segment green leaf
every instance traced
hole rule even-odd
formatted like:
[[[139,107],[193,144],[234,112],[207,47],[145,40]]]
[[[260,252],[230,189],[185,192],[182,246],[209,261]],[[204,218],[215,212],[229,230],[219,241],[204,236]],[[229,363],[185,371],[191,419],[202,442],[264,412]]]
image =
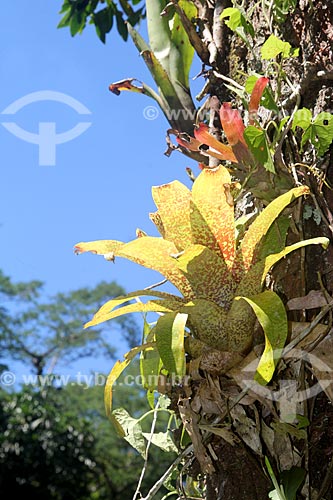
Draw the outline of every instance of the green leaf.
[[[160,317],[156,325],[156,341],[158,350],[164,366],[168,371],[170,375],[184,376],[186,371],[185,360],[184,338],[185,334],[185,327],[188,316],[187,314],[175,313],[169,313]]]
[[[253,25],[249,22],[247,20],[238,8],[229,7],[224,9],[221,15],[221,19],[224,19],[229,16],[229,20],[225,20],[225,24],[233,31],[237,33],[243,40],[244,42],[248,44],[248,40],[246,36],[248,33],[253,39],[254,35],[254,30]]]
[[[264,259],[269,255],[278,253],[282,251],[285,247],[286,238],[287,234],[290,224],[290,218],[281,216],[281,217],[274,221],[269,230],[260,249],[258,256],[258,260]]]
[[[277,57],[277,56],[281,54],[282,58],[287,58],[293,56],[298,56],[299,49],[292,49],[292,48],[289,42],[285,42],[280,39],[272,34],[264,43],[261,49],[261,55],[263,59],[273,59]]]
[[[106,7],[93,15],[93,18],[97,35],[103,43],[105,43],[106,35],[112,29],[113,23],[113,9],[109,7]]]
[[[158,350],[156,346],[146,349],[141,353],[140,360],[140,372],[142,379],[142,384],[145,390],[151,392],[157,389],[158,383],[158,379],[160,371],[162,367],[161,357]]]
[[[142,435],[149,441],[153,444],[161,449],[165,452],[171,452],[178,453],[178,449],[174,443],[170,435],[169,431],[165,432],[161,432],[155,433],[152,435],[149,433],[143,433]]]
[[[169,62],[170,49],[172,44],[171,39],[171,33],[168,20],[165,16],[161,16],[161,13],[164,9],[166,5],[166,0],[146,0],[147,23],[150,48],[166,72],[170,75]]]
[[[265,348],[262,356],[260,360],[256,371],[255,380],[262,385],[269,383],[273,376],[275,369],[288,335],[288,324],[286,311],[283,303],[277,294],[271,291],[266,291],[251,298],[245,297],[240,297],[244,300],[247,301],[254,311],[263,329],[265,337]]]
[[[267,456],[265,456],[265,464],[270,477],[275,488],[275,490],[269,493],[269,498],[272,500],[287,500],[285,496],[278,483],[273,470]]]
[[[256,262],[260,246],[263,242],[268,231],[273,222],[277,218],[284,208],[297,198],[310,192],[308,186],[300,186],[300,187],[292,189],[274,200],[262,211],[251,225],[243,238],[238,254],[238,258],[243,264],[246,269]]]
[[[296,127],[299,127],[305,130],[310,126],[312,119],[312,114],[310,110],[304,107],[296,111],[293,118],[292,126],[292,130],[295,131]]]
[[[194,49],[190,42],[187,34],[180,19],[178,14],[175,14],[172,22],[170,55],[169,59],[170,77],[174,84],[179,83],[189,90],[189,74],[194,55]],[[197,16],[197,10],[192,1],[180,0],[179,5],[189,19]]]
[[[127,411],[123,408],[119,408],[112,412],[112,420],[117,422],[117,427],[122,429],[123,438],[135,449],[139,452],[144,459],[146,458],[146,443],[140,422],[136,419],[131,417]]]
[[[71,16],[71,12],[70,10],[66,12],[66,13],[62,18],[59,23],[58,22],[57,28],[61,28],[66,27],[70,24]]]
[[[70,21],[70,30],[71,36],[75,36],[78,32],[82,32],[82,31],[85,26],[86,19],[82,12],[78,11],[75,11],[72,15]]]
[[[250,124],[244,131],[244,137],[251,151],[258,162],[265,167],[266,170],[270,172],[275,173],[275,169],[271,154],[269,148],[265,131],[256,127]]]
[[[124,21],[122,13],[119,11],[117,11],[116,14],[116,23],[118,32],[125,42],[127,40],[128,36],[128,30],[127,26]]]
[[[303,247],[313,244],[319,244],[326,248],[328,247],[330,240],[325,237],[317,237],[295,243],[295,244],[288,246],[283,250],[276,254],[268,255],[263,261],[259,261],[251,267],[241,282],[236,291],[237,295],[246,296],[258,293],[263,285],[268,272],[276,263],[291,252]]]
[[[296,500],[296,494],[304,480],[306,475],[306,471],[304,469],[294,466],[289,470],[282,471],[280,476],[280,480],[284,488],[285,495],[288,500]]]
[[[333,140],[333,115],[326,112],[321,112],[314,120],[311,129],[311,134],[310,139],[315,148],[317,152],[318,156],[322,156],[326,153],[330,146]],[[305,132],[304,136],[307,134]]]
[[[122,361],[118,360],[113,367],[111,371],[108,376],[105,387],[104,392],[104,399],[106,415],[111,418],[112,402],[112,390],[114,384],[121,374],[134,358],[138,354],[144,349],[152,347],[153,344],[143,344],[132,349],[127,353],[124,356],[125,359]]]

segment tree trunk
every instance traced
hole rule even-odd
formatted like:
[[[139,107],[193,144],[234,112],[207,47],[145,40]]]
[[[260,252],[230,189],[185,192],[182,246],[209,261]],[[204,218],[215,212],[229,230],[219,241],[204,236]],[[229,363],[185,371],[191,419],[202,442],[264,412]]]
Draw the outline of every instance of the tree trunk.
[[[295,92],[283,80],[279,102],[285,101],[283,111],[291,114],[297,102],[298,109],[306,107],[316,115],[323,111],[332,112],[333,92],[333,2],[329,0],[299,0],[296,6],[278,22],[274,5],[282,2],[258,2],[247,0],[243,2],[245,17],[254,25],[256,41],[252,50],[220,20],[220,13],[232,4],[227,0],[198,0],[200,35],[210,54],[207,72],[211,114],[210,131],[216,138],[221,139],[221,126],[216,111],[224,101],[235,101],[235,96],[229,90],[225,76],[244,85],[244,74],[263,73],[268,66],[260,60],[260,45],[272,33],[300,50],[298,57],[286,59],[282,66]],[[269,491],[274,489],[265,471],[263,456],[268,456],[276,474],[297,465],[309,472],[298,498],[306,499],[317,498],[321,485],[325,485],[326,492],[320,491],[327,498],[333,498],[333,492],[328,465],[333,453],[332,443],[318,427],[320,422],[333,422],[332,406],[326,394],[299,403],[296,410],[312,422],[302,438],[285,432],[283,413],[277,402],[258,399],[244,407],[243,424],[253,423],[252,438],[231,418],[231,428],[238,438],[236,443],[231,444],[222,437],[214,435],[205,448],[213,466],[206,475],[206,500],[231,499],[267,500]],[[294,224],[288,235],[288,243],[324,235],[332,239],[333,221],[333,148],[314,163],[311,150],[306,148],[302,153],[291,135],[287,133],[280,156],[275,156],[276,177],[260,171],[253,176],[252,207],[261,203],[259,184],[267,191],[271,185],[275,186],[275,198],[279,193],[279,179],[285,179],[291,188],[298,181],[309,185],[314,196],[308,197],[302,205],[298,202],[293,210]],[[287,303],[291,298],[302,297],[312,290],[322,290],[328,301],[333,293],[333,245],[325,252],[315,244],[305,251],[296,252],[277,266],[273,274],[271,283]],[[306,364],[293,360],[293,367],[283,373],[284,379],[296,377],[295,384],[313,386],[316,380]],[[289,312],[289,319],[295,321],[311,321],[321,309],[314,309]],[[228,406],[224,381],[219,378],[220,394],[214,393],[214,401],[220,400],[222,407]],[[281,422],[282,426],[269,427],[273,417]],[[196,452],[201,472],[206,473],[200,459],[200,451]],[[197,389],[192,388],[192,402],[198,395]],[[276,90],[277,81],[271,78],[271,87]],[[256,448],[254,436],[259,441]],[[211,165],[217,164],[213,158]],[[253,191],[258,199],[253,199]],[[205,411],[201,408],[201,418]]]

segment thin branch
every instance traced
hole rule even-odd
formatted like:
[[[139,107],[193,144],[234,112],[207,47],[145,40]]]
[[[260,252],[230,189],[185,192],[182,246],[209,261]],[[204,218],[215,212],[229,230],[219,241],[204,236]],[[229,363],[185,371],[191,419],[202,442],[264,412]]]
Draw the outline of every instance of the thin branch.
[[[132,500],[136,500],[139,494],[141,497],[140,488],[141,488],[145,473],[146,473],[148,465],[149,449],[151,444],[155,429],[156,425],[159,406],[159,402],[158,401],[154,409],[154,414],[149,438],[147,444],[145,454],[145,459],[143,467],[141,471],[140,477],[138,482],[137,487]]]

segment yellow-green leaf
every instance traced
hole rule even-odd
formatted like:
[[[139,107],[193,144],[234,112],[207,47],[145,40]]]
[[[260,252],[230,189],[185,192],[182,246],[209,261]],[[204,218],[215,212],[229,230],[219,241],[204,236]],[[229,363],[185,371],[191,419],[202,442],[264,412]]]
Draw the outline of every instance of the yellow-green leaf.
[[[107,313],[107,304],[101,307],[105,309],[101,313],[100,310],[94,315],[92,319],[84,325],[84,328],[95,326],[107,321],[123,315],[135,312],[160,312],[164,313],[173,311],[181,309],[181,303],[178,301],[163,299],[165,300],[154,300],[146,302],[147,303],[138,302],[124,306],[120,308],[114,309]],[[114,303],[117,301],[109,301]]]
[[[82,242],[75,245],[74,249],[76,254],[80,254],[86,252],[90,252],[99,255],[107,256],[109,254],[115,254],[125,243],[115,240],[98,240],[96,241],[86,242]]]
[[[247,296],[254,295],[260,292],[268,272],[278,261],[293,251],[312,244],[319,244],[326,248],[329,244],[329,239],[325,237],[318,237],[298,242],[287,247],[277,254],[268,255],[264,260],[258,262],[253,266],[251,268],[245,276],[237,288],[236,295]]]
[[[271,291],[266,291],[253,297],[239,297],[236,299],[242,299],[247,301],[254,311],[263,329],[265,337],[265,348],[260,360],[256,371],[255,380],[262,385],[269,383],[273,376],[277,364],[279,360],[288,335],[288,324],[286,311],[283,303],[277,294]]]
[[[170,183],[153,187],[152,192],[153,198],[158,209],[158,213],[162,222],[164,233],[164,238],[174,243],[178,250],[183,250],[192,244],[192,240],[190,218],[190,214],[191,192],[187,187],[178,181],[175,181]]]
[[[275,199],[261,212],[248,229],[241,243],[240,248],[237,253],[236,264],[244,267],[247,271],[252,265],[256,263],[258,254],[261,246],[270,227],[274,221],[279,215],[285,207],[298,197],[309,193],[309,188],[306,186],[302,186],[293,189]]]
[[[192,192],[192,199],[194,205],[202,216],[199,218],[195,209],[191,215],[192,231],[194,238],[194,242],[208,247],[219,255],[222,255],[228,267],[232,267],[235,251],[235,238],[234,207],[233,198],[230,192],[231,177],[227,169],[222,166],[211,169],[205,168],[196,179],[193,185]]]
[[[160,317],[156,325],[156,340],[158,351],[164,366],[168,371],[170,375],[185,376],[185,352],[184,345],[185,327],[188,316],[187,314],[173,313],[169,313]]]
[[[223,259],[210,249],[201,245],[192,245],[183,252],[177,259],[177,264],[179,268],[184,274],[186,278],[189,282],[196,298],[202,298],[214,301],[219,305],[227,308],[230,304],[234,293],[235,283]]]
[[[194,297],[189,283],[178,268],[175,259],[170,256],[178,253],[177,247],[171,242],[159,238],[146,236],[130,242],[122,246],[117,254],[118,256],[126,258],[143,266],[154,270],[160,273],[179,289],[179,291],[187,298]]]
[[[107,416],[110,417],[112,408],[112,389],[115,382],[121,374],[130,363],[136,355],[147,348],[151,348],[154,344],[152,343],[148,343],[143,345],[135,347],[125,354],[124,357],[125,359],[122,361],[118,360],[113,367],[107,379],[104,392],[104,396],[105,408]]]
[[[225,324],[227,317],[226,311],[215,303],[211,301],[203,299],[194,299],[194,300],[181,307],[181,312],[188,314],[191,331],[196,338],[201,340],[206,344],[217,349],[227,350],[228,344],[228,340],[225,329]]]

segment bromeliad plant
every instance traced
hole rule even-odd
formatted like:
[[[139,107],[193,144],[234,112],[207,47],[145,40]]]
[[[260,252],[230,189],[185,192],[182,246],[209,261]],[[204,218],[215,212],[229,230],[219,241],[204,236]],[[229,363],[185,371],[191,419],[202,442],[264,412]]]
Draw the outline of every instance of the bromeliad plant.
[[[138,238],[128,243],[112,240],[106,240],[80,243],[75,246],[77,254],[88,251],[104,256],[107,260],[122,257],[159,272],[180,291],[181,296],[155,290],[140,290],[109,301],[103,305],[86,327],[96,325],[124,314],[135,312],[153,312],[161,314],[156,324],[144,341],[143,345],[133,349],[122,363],[118,362],[110,374],[107,391],[120,373],[137,353],[146,350],[158,355],[165,370],[170,374],[185,375],[185,350],[193,357],[201,356],[206,370],[210,371],[209,362],[212,353],[226,352],[238,358],[251,350],[255,320],[256,316],[264,330],[266,346],[257,368],[256,380],[265,385],[271,380],[278,359],[287,337],[287,318],[284,306],[278,295],[270,290],[262,291],[267,273],[281,259],[294,250],[312,244],[328,245],[327,238],[320,237],[307,240],[285,247],[286,224],[281,235],[281,225],[277,220],[284,208],[297,198],[310,192],[306,185],[295,188],[277,198],[266,207],[250,225],[241,239],[237,237],[231,178],[227,168],[220,166],[213,169],[204,169],[196,179],[191,190],[178,181],[152,188],[152,195],[158,210],[150,216],[162,237],[151,237],[138,230]],[[215,366],[222,360],[213,356],[214,362],[211,371],[223,373],[224,366]],[[147,296],[154,297],[145,303],[132,299]]]

